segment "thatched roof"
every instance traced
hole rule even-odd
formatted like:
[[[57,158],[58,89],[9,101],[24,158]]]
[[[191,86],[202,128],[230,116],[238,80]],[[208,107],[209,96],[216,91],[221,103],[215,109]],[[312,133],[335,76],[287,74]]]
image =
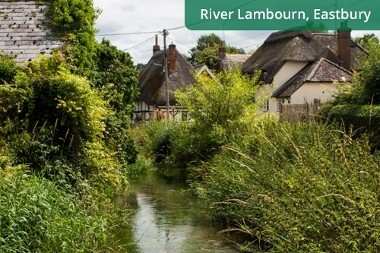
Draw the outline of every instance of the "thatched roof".
[[[333,81],[344,82],[352,82],[352,73],[325,58],[321,58],[315,62],[311,62],[308,64],[298,72],[290,79],[286,82],[283,85],[273,92],[272,97],[283,98],[289,97],[296,91],[305,83],[309,82],[328,83],[332,83]]]
[[[17,55],[15,60],[20,64],[35,58],[40,54],[44,54],[49,55],[53,49],[61,47],[64,43],[56,38],[53,33],[46,25],[48,20],[44,13],[48,7],[44,5],[37,4],[36,1],[10,1],[0,0],[0,52]]]
[[[140,73],[139,77],[140,95],[139,100],[144,102],[149,105],[164,106],[166,105],[166,97],[165,74],[163,71],[164,55],[164,51],[162,50],[155,53],[145,67]],[[183,57],[181,53],[176,50],[176,70],[174,71],[169,70],[168,75],[168,79],[169,101],[170,105],[175,105],[176,101],[173,94],[174,90],[184,87],[190,84],[194,84],[195,82],[193,75],[195,70],[187,60]]]
[[[259,47],[255,53],[243,64],[242,69],[244,73],[252,73],[256,67],[267,72],[264,82],[271,83],[274,77],[286,61],[314,61],[322,57],[339,64],[339,59],[333,51],[327,46],[318,41],[310,31],[279,31],[271,34],[266,40],[261,47]]]
[[[314,34],[315,39],[316,39],[324,45],[328,46],[334,52],[337,54],[338,47],[337,40],[337,35],[335,34],[319,33],[315,33],[317,34]],[[359,57],[363,55],[367,55],[368,54],[366,50],[355,42],[351,40],[351,64],[350,62],[351,69],[356,69],[356,62]]]
[[[223,58],[219,60],[219,64],[218,68],[221,69],[230,70],[234,67],[241,67],[245,61],[247,61],[251,55],[249,54],[225,54]]]

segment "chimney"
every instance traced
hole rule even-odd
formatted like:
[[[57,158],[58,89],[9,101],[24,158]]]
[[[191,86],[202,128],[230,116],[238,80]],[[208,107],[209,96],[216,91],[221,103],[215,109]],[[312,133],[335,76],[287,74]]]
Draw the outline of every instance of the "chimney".
[[[220,41],[219,54],[219,60],[221,60],[226,56],[226,52],[225,43],[223,40],[221,43]]]
[[[155,38],[155,45],[153,47],[153,56],[156,52],[160,51],[160,46],[158,44],[158,35],[156,35]]]
[[[176,69],[176,46],[174,44],[170,44],[169,47],[169,52],[168,56],[169,60],[169,69],[173,71],[177,70]]]
[[[337,54],[341,62],[341,66],[346,69],[350,71],[351,69],[351,30],[347,25],[347,21],[345,21],[341,23],[341,27],[338,29],[337,34]]]

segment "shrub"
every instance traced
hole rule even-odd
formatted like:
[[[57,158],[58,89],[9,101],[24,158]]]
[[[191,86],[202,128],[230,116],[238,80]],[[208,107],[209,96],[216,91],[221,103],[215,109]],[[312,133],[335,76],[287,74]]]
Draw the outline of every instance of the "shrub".
[[[259,72],[252,79],[245,75],[238,69],[234,69],[230,72],[223,72],[216,74],[214,79],[207,76],[199,75],[195,76],[196,84],[189,86],[183,91],[177,91],[175,94],[179,103],[187,108],[192,120],[188,125],[184,124],[173,136],[172,150],[176,152],[173,156],[174,161],[184,164],[205,160],[218,152],[219,148],[235,138],[239,138],[240,132],[244,127],[243,121],[246,115],[254,116],[256,112],[255,95],[259,78]]]

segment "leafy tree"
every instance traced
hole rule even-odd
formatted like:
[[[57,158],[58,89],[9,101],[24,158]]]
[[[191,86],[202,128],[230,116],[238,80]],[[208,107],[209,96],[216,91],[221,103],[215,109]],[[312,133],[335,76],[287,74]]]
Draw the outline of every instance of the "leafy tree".
[[[374,35],[376,34],[370,33],[372,34],[367,33],[362,36],[354,38],[354,41],[361,46],[366,49],[372,44],[379,44],[379,39]]]
[[[93,0],[39,0],[49,5],[48,14],[51,19],[50,25],[53,31],[56,32],[59,37],[66,42],[63,52],[71,66],[71,71],[76,74],[91,76],[91,71],[94,67],[93,55],[95,51],[96,41],[95,37],[96,31],[94,27],[96,19],[101,12],[100,10],[93,7]]]
[[[101,43],[97,45],[94,62],[96,63],[96,68],[92,77],[93,85],[103,92],[104,98],[108,103],[110,107],[116,113],[107,116],[107,124],[106,139],[108,143],[118,153],[118,157],[121,164],[130,163],[135,161],[137,153],[129,133],[130,116],[132,112],[134,100],[138,93],[138,86],[137,71],[129,54],[118,49],[111,45],[110,41],[103,39]]]
[[[188,87],[183,91],[176,91],[175,95],[179,103],[187,108],[192,119],[191,124],[187,123],[174,134],[172,151],[175,159],[185,163],[192,161],[198,161],[209,157],[217,152],[221,146],[225,145],[239,135],[244,126],[246,121],[255,117],[256,113],[255,94],[259,80],[259,73],[255,74],[252,79],[242,74],[239,69],[234,69],[230,72],[223,71],[215,75],[215,78],[211,78],[201,75],[195,76],[196,84]]]
[[[368,55],[363,56],[359,59],[357,68],[361,70],[355,73],[354,74],[354,79],[352,84],[348,84],[341,87],[337,95],[336,99],[331,102],[335,105],[340,104],[358,104],[362,105],[369,104],[380,104],[380,45],[376,38],[371,37],[371,39],[368,39],[365,45],[368,53]]]
[[[191,64],[197,64],[204,63],[211,69],[215,69],[217,63],[219,59],[219,50],[220,44],[223,40],[217,35],[213,33],[207,35],[203,35],[198,38],[196,47],[191,48],[189,52],[190,56],[188,59]],[[243,54],[245,53],[244,49],[231,46],[225,45],[226,49],[226,53],[235,54]]]
[[[103,39],[96,47],[96,53],[94,57],[94,61],[96,64],[95,73],[91,78],[96,88],[102,88],[109,84],[113,84],[113,88],[119,96],[115,96],[109,99],[112,106],[117,112],[124,111],[131,114],[132,110],[131,106],[139,92],[138,87],[137,71],[134,66],[131,56],[127,53],[121,50],[118,50],[115,46],[111,45],[110,41]]]

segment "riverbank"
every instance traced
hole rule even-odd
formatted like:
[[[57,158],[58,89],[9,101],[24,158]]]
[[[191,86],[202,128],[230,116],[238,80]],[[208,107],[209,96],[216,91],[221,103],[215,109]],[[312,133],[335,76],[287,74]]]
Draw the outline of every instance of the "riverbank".
[[[379,190],[380,180],[379,165],[380,157],[377,151],[372,154],[366,137],[357,138],[336,128],[313,122],[291,124],[278,122],[265,117],[244,128],[239,138],[229,140],[212,156],[202,161],[193,160],[187,167],[192,191],[207,203],[209,215],[215,219],[223,222],[227,227],[224,231],[245,234],[250,240],[240,249],[249,251],[294,252],[315,252],[324,251],[335,252],[358,251],[377,252],[380,248],[380,240],[374,236],[380,229],[376,218],[379,214]],[[145,143],[150,144],[148,153],[159,156],[161,161],[168,164],[176,164],[175,143],[186,141],[175,138],[187,138],[188,143],[192,135],[177,135],[183,125],[179,124],[169,125],[162,123],[155,123],[137,131],[153,133]]]

